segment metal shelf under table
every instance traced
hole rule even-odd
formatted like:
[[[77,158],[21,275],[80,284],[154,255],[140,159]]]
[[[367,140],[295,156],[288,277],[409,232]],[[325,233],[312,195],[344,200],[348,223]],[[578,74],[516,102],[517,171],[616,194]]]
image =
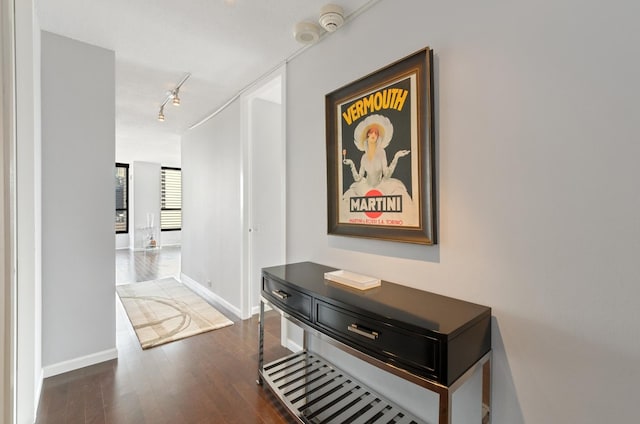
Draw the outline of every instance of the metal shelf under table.
[[[260,373],[263,380],[274,393],[301,422],[317,424],[329,423],[376,424],[388,423],[407,424],[426,424],[421,420],[416,418],[393,403],[387,400],[316,354],[306,351],[302,351],[264,365]]]

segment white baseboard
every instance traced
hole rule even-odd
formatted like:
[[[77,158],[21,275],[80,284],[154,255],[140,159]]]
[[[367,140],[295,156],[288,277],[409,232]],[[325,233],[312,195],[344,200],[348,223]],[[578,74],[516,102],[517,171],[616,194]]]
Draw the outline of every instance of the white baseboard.
[[[103,362],[118,358],[118,350],[115,348],[99,352],[98,352],[85,356],[65,361],[55,364],[43,367],[43,378],[45,378],[53,376]]]
[[[251,310],[251,315],[258,315],[260,311],[260,306],[253,306]],[[264,307],[265,312],[272,310],[271,306],[269,304],[265,304]]]
[[[287,348],[293,352],[298,352],[303,350],[303,347],[297,343],[293,340],[289,331],[289,326],[288,326],[290,322],[286,318],[282,317],[281,322],[281,345]]]
[[[182,283],[201,296],[212,303],[221,305],[235,315],[240,320],[242,316],[240,309],[230,303],[223,298],[207,289],[203,285],[192,279],[183,273],[181,273],[180,276]]]
[[[295,343],[289,339],[287,339],[286,345],[285,347],[291,351],[294,352],[299,352],[303,350],[302,346],[299,345]]]

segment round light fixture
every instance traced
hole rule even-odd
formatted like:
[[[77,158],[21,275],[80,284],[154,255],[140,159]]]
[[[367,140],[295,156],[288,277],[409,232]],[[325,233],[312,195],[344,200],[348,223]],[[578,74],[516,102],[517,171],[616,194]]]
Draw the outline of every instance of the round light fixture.
[[[294,28],[294,36],[297,41],[304,44],[310,44],[314,43],[319,39],[319,35],[320,29],[315,23],[303,21],[296,24]]]

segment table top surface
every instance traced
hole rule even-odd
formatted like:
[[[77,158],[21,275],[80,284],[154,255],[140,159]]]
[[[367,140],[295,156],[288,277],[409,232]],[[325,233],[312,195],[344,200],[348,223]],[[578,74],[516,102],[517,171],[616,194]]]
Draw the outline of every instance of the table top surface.
[[[406,323],[419,328],[435,332],[450,339],[479,320],[491,314],[491,308],[481,305],[405,286],[383,280],[380,286],[364,290],[357,289],[332,281],[324,280],[324,274],[338,269],[311,262],[302,262],[292,264],[263,268],[263,272],[276,279],[296,287],[301,291],[326,301],[355,307],[393,321]]]

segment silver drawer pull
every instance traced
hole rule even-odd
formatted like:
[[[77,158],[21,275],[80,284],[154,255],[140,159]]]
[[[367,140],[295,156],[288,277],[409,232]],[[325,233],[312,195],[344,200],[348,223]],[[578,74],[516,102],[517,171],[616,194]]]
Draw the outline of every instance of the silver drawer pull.
[[[282,300],[286,300],[290,295],[287,293],[283,291],[279,290],[272,290],[272,294]]]
[[[347,328],[348,330],[357,334],[368,338],[374,340],[378,339],[379,335],[379,333],[375,331],[367,330],[360,329],[357,324],[350,324]]]

